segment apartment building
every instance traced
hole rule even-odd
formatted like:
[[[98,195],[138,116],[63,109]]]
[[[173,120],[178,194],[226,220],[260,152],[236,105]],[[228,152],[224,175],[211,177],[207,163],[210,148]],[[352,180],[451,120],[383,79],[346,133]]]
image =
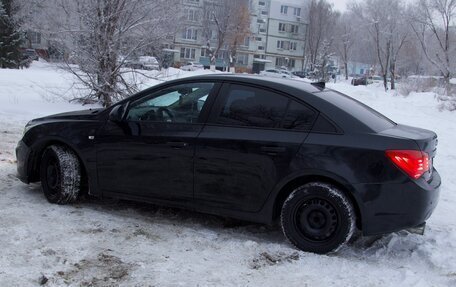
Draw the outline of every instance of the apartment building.
[[[250,30],[251,34],[240,46],[237,52],[235,65],[238,71],[244,71],[257,73],[262,70],[273,68],[286,68],[290,70],[302,70],[304,65],[305,38],[307,27],[306,11],[307,1],[299,0],[249,0],[249,7],[251,18]],[[199,62],[208,67],[210,61],[207,52],[207,36],[203,34],[203,19],[204,7],[215,1],[227,1],[225,0],[182,0],[181,6],[182,22],[181,28],[174,40],[174,49],[178,51],[174,61],[178,63],[193,62]],[[219,69],[225,69],[230,65],[228,52],[222,49],[215,66]],[[216,34],[209,33],[209,46],[217,40],[212,36]]]

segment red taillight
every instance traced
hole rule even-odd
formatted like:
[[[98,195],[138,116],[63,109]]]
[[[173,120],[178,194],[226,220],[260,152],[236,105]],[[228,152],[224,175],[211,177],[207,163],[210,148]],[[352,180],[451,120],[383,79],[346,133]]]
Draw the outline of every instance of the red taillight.
[[[429,171],[429,155],[425,152],[414,150],[387,150],[386,153],[387,157],[397,166],[403,171],[408,174],[411,178],[416,179],[420,178],[425,172]]]

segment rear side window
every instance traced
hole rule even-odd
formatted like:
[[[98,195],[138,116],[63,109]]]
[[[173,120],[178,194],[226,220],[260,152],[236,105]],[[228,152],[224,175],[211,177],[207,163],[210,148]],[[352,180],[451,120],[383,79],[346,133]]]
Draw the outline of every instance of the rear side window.
[[[283,123],[283,128],[290,129],[306,130],[310,130],[315,120],[316,114],[313,110],[302,104],[292,100],[291,100],[286,114]]]
[[[286,110],[288,103],[288,99],[280,95],[267,91],[251,87],[234,85],[231,85],[226,102],[219,117],[218,118],[217,123],[221,124],[258,127],[275,128],[280,128],[281,122]]]
[[[280,94],[258,88],[232,84],[229,89],[221,112],[216,121],[219,124],[239,126],[245,126],[269,128],[279,128],[303,130],[309,130],[315,120],[317,113],[308,107]]]
[[[373,130],[373,131],[378,132],[382,131],[389,128],[394,127],[396,124],[385,116],[375,110],[364,104],[346,95],[330,90],[318,94],[318,95],[346,111]]]

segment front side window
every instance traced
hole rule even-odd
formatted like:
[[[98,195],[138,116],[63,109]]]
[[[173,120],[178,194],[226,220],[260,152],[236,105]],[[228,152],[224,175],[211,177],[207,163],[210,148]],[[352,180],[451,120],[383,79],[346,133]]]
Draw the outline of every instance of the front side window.
[[[205,104],[207,98],[214,87],[214,83],[193,83],[189,84],[183,84],[166,88],[136,101],[131,104],[127,116],[127,120],[132,121],[173,122],[182,123],[197,123],[201,112]]]

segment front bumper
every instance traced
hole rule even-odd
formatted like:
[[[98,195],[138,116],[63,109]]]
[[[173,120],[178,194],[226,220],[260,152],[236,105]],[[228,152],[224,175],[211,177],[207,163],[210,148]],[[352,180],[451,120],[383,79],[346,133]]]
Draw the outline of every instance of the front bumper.
[[[361,201],[360,205],[361,217],[361,223],[364,235],[374,235],[388,233],[415,227],[423,223],[430,217],[438,202],[441,182],[440,176],[434,168],[432,178],[428,181],[422,179],[416,180],[407,179],[404,183],[386,184],[358,184],[354,187],[360,194]]]
[[[26,183],[30,183],[29,173],[30,169],[30,156],[32,152],[31,148],[29,147],[21,140],[18,144],[16,148],[17,168],[18,177],[22,182]]]

